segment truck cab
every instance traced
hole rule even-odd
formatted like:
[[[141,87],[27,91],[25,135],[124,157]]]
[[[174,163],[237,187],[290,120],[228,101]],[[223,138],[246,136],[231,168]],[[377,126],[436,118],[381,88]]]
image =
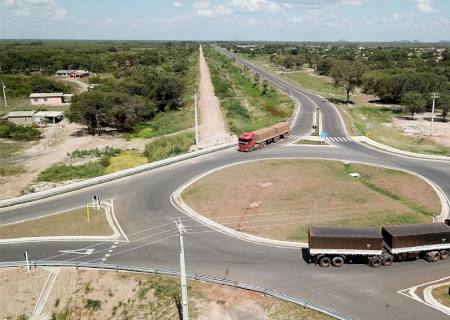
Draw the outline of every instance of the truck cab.
[[[241,151],[246,152],[252,150],[253,146],[255,145],[256,139],[255,134],[252,132],[243,132],[239,137],[239,143],[238,150]]]

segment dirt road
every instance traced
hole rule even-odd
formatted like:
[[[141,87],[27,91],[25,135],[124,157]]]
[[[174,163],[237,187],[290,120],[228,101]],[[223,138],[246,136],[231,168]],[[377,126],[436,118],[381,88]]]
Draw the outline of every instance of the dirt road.
[[[233,137],[228,133],[225,125],[219,102],[214,92],[214,88],[211,79],[209,69],[203,54],[202,48],[200,45],[200,84],[199,88],[200,92],[199,106],[200,112],[199,141],[200,146],[203,147],[222,143],[232,141]]]

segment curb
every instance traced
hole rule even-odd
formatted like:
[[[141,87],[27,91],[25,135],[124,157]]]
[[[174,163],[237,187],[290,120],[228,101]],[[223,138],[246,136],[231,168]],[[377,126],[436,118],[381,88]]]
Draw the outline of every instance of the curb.
[[[433,217],[433,222],[442,221],[450,215],[450,210],[449,201],[440,187],[435,184],[429,179],[409,170],[364,162],[350,161],[339,159],[303,158],[289,157],[287,158],[268,158],[242,161],[215,168],[199,175],[189,180],[182,185],[171,194],[170,199],[173,206],[180,211],[197,221],[217,231],[242,240],[262,245],[291,249],[297,249],[308,248],[308,243],[286,241],[269,239],[238,231],[225,226],[206,217],[197,212],[187,205],[182,199],[181,194],[185,189],[195,182],[208,175],[225,168],[251,162],[271,160],[292,160],[317,159],[331,161],[337,161],[345,163],[357,163],[396,170],[408,173],[416,176],[428,183],[438,195],[442,207],[440,216]]]
[[[113,181],[122,178],[141,173],[172,164],[212,153],[228,149],[236,146],[236,142],[232,142],[201,150],[188,153],[154,162],[133,168],[124,170],[118,172],[89,179],[44,191],[39,192],[4,200],[0,200],[0,208],[8,207],[16,205],[43,199],[93,186],[107,182]]]
[[[352,139],[359,143],[364,143],[370,148],[380,151],[380,150],[402,156],[405,156],[418,159],[422,159],[440,161],[450,162],[450,157],[445,156],[431,155],[416,153],[402,150],[382,144],[364,136],[353,136]]]
[[[426,302],[432,306],[436,309],[448,315],[450,315],[450,307],[448,307],[440,303],[436,300],[432,294],[432,290],[439,287],[446,286],[450,284],[450,282],[445,282],[447,283],[443,283],[432,285],[427,287],[423,290],[423,294],[425,302]]]

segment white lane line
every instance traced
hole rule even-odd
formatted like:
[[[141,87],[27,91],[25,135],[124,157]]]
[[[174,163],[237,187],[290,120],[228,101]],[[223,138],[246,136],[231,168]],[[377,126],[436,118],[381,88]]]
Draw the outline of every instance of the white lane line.
[[[329,140],[334,142],[334,140],[335,142],[334,137],[329,137]]]

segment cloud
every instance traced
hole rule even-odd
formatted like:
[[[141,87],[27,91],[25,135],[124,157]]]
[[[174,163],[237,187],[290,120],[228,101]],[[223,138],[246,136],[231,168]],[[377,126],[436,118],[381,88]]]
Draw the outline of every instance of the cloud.
[[[415,0],[415,1],[417,4],[417,8],[420,12],[425,13],[429,13],[437,10],[432,7],[432,1],[430,0]]]
[[[194,9],[194,14],[195,16],[206,17],[212,17],[222,15],[228,15],[234,12],[233,11],[233,10],[224,6],[224,5],[220,4],[216,6],[212,6],[210,2],[211,1],[198,1],[191,4]]]
[[[341,0],[341,3],[344,5],[356,6],[360,6],[364,3],[363,2],[362,0]]]
[[[281,11],[282,9],[280,5],[276,2],[267,0],[231,0],[231,6],[233,6],[237,10],[251,12],[263,11],[270,12],[274,12]]]
[[[304,18],[303,20],[303,17],[298,16],[294,16],[287,19],[287,21],[291,23],[298,23],[303,22]]]
[[[174,7],[181,7],[184,5],[179,1],[174,1],[173,4]]]
[[[60,20],[66,18],[67,13],[66,10],[57,4],[56,4],[55,0],[4,0],[3,2],[5,6],[11,10],[13,16],[20,17],[32,17],[37,13],[41,16],[45,16],[55,20]]]

